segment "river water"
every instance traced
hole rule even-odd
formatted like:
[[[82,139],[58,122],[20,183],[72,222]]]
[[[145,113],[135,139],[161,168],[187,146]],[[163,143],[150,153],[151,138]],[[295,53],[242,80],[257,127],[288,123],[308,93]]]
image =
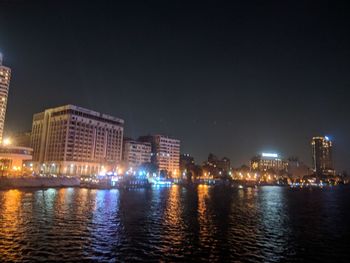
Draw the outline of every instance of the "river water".
[[[73,261],[126,262],[149,261],[181,262],[196,261],[225,262],[239,261],[250,262],[350,262],[350,187],[337,187],[320,189],[293,189],[285,187],[266,187],[238,189],[219,187],[199,186],[195,188],[186,188],[179,186],[132,190],[95,190],[75,188],[36,190],[12,190],[0,191],[0,262],[11,261]]]

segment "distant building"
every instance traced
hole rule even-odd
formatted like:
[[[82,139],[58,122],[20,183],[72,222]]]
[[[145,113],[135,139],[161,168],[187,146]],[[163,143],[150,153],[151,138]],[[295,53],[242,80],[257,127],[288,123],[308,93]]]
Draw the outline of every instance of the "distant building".
[[[222,171],[228,172],[229,171],[231,167],[230,164],[230,159],[226,157],[224,157],[221,159],[219,159],[216,155],[212,154],[209,154],[207,162],[208,162],[208,164],[213,166],[217,168]]]
[[[311,175],[313,170],[304,163],[300,161],[299,160],[298,158],[294,157],[289,157],[287,161],[287,172],[291,177],[293,179],[301,179],[305,176]]]
[[[193,158],[190,154],[181,154],[180,157],[180,170],[183,171],[189,167],[194,165],[195,164],[194,160],[194,156]]]
[[[335,173],[332,156],[332,141],[326,136],[322,137],[320,136],[318,137],[313,137],[311,142],[312,152],[313,169],[316,174],[319,175],[334,175]]]
[[[17,133],[12,135],[11,137],[13,141],[13,142],[16,146],[29,147],[30,147],[31,143],[31,132],[20,132],[22,133]]]
[[[220,159],[215,155],[211,153],[208,156],[207,161],[203,162],[202,168],[205,174],[216,177],[221,177],[221,176],[229,174],[231,170],[230,159],[226,157],[224,157]]]
[[[2,142],[3,136],[4,127],[6,110],[7,106],[9,88],[10,84],[11,74],[11,69],[7,67],[2,64],[3,60],[3,56],[0,52],[0,143]]]
[[[152,150],[151,143],[149,142],[143,142],[130,139],[124,139],[123,150],[123,160],[126,164],[128,168],[133,167],[131,168],[136,168],[142,165],[143,164],[152,162],[151,161],[151,156]]]
[[[59,107],[48,109],[40,113],[34,114],[33,119],[31,139],[31,143],[33,150],[33,160],[39,165],[38,169],[42,172],[47,173],[76,175],[101,173],[113,169],[121,161],[122,155],[123,126],[124,122],[122,119],[72,105],[67,105]]]
[[[157,134],[159,135],[153,135],[143,136],[138,139],[141,141],[146,142],[150,142],[152,146],[152,162],[158,166],[159,171],[166,171],[174,177],[181,176],[179,171],[180,167],[180,140],[172,138],[168,136]]]
[[[278,171],[285,170],[287,166],[287,162],[280,157],[279,154],[275,153],[263,153],[261,154],[256,156],[251,159],[251,161],[250,166],[252,171],[266,171],[271,170]]]

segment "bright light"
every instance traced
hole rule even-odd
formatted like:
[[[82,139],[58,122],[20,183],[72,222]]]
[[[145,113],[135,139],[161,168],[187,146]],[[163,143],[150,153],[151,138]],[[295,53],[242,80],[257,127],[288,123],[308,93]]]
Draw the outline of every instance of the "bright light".
[[[327,136],[325,136],[325,138],[328,142],[329,141],[329,137]]]
[[[101,176],[105,176],[107,171],[104,166],[102,166],[100,171],[99,174]]]
[[[12,140],[9,138],[4,138],[3,143],[4,146],[7,146],[12,144]]]
[[[276,153],[262,153],[262,156],[265,157],[270,157],[277,158],[278,156],[278,154]]]

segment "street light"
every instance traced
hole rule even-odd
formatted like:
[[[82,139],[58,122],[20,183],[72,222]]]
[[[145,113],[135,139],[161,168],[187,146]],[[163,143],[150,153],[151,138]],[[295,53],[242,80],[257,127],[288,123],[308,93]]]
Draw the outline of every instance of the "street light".
[[[2,142],[4,146],[8,146],[12,144],[12,140],[9,138],[4,138],[3,142]]]

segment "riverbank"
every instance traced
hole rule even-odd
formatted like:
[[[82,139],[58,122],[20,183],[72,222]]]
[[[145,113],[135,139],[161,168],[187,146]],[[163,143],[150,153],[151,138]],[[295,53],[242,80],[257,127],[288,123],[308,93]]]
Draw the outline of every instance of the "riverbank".
[[[0,177],[0,190],[23,188],[49,188],[72,187],[76,187],[94,189],[120,189],[143,188],[147,188],[152,186],[171,186],[173,183],[185,187],[194,187],[206,185],[209,186],[223,186],[237,188],[265,186],[277,186],[297,188],[308,187],[321,187],[332,186],[327,184],[290,184],[258,183],[251,181],[206,180],[197,180],[193,182],[189,182],[181,180],[150,181],[146,179],[133,180],[133,179],[114,181],[110,179],[82,179],[75,177],[62,176],[60,177]]]
[[[0,189],[23,188],[45,188],[68,187],[79,187],[80,185],[80,180],[79,178],[71,177],[13,177],[9,178],[5,177],[1,177],[0,180]]]

